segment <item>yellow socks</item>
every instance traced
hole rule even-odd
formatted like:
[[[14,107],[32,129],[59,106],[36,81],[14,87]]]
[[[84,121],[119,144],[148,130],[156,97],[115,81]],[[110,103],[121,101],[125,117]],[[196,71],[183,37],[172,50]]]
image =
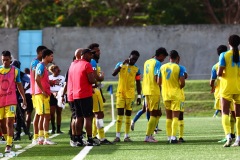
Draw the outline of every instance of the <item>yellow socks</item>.
[[[104,128],[104,127],[97,130],[98,132],[99,139],[101,139],[105,138],[105,135]]]
[[[226,136],[227,135],[231,133],[230,123],[229,119],[229,115],[227,115],[223,114],[222,117],[222,125]]]
[[[97,133],[96,118],[94,116],[92,124],[92,136],[93,138],[96,137]]]
[[[116,129],[116,131],[118,134],[121,130],[122,122],[123,116],[117,115]]]
[[[125,134],[128,134],[130,130],[131,120],[131,116],[125,116]]]
[[[240,136],[240,117],[236,117],[236,137],[239,136]]]
[[[156,120],[157,118],[153,116],[150,116],[150,118],[148,122],[146,135],[149,136],[153,133],[156,126],[155,123],[156,125]]]
[[[166,133],[168,137],[170,137],[172,133],[172,119],[166,119]]]
[[[44,130],[39,130],[39,137],[44,137]]]
[[[174,117],[172,123],[172,135],[170,136],[175,136],[175,138],[177,133],[178,127],[178,118],[176,117]]]
[[[183,138],[184,128],[184,120],[180,120],[178,121],[179,131],[179,138]]]
[[[9,136],[8,135],[6,139],[7,145],[12,146],[13,137]]]
[[[36,140],[38,139],[38,134],[34,134],[33,139]]]
[[[49,135],[48,131],[44,131],[44,138],[47,139],[49,138]]]

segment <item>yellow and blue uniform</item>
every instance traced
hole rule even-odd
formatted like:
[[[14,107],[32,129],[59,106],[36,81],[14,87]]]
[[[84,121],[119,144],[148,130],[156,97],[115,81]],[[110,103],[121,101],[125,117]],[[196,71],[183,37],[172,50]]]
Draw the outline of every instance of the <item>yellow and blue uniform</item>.
[[[16,107],[16,105],[11,105],[7,106],[1,106],[0,109],[0,120],[4,119],[2,118],[15,117]],[[15,69],[14,74],[15,72],[15,82],[17,83],[21,83],[20,74],[20,73],[19,69],[14,67]],[[0,66],[0,74],[4,75],[10,72],[11,67],[9,68],[5,68],[4,66]]]
[[[121,69],[119,73],[119,77],[117,90],[116,95],[117,99],[116,106],[117,104],[117,108],[123,108],[127,110],[132,110],[132,106],[134,102],[135,96],[135,85],[136,80],[140,80],[141,76],[140,78],[141,73],[139,68],[135,65],[130,65],[122,64],[122,62],[120,62],[116,65],[115,69],[122,65]]]
[[[221,54],[219,57],[219,66],[221,67],[225,67],[222,75],[220,79],[220,97],[225,99],[229,101],[233,101],[236,104],[240,104],[240,82],[239,84],[240,78],[240,62],[237,63],[233,62],[233,50],[229,50],[229,51],[221,53]],[[228,139],[229,137],[229,136],[231,132],[231,124],[229,120],[229,115],[225,114],[223,114],[222,117],[222,124],[226,135]],[[236,117],[236,122],[237,136],[240,136],[240,117]]]
[[[180,105],[180,111],[183,112],[184,112],[184,107],[185,97],[184,90],[182,87],[181,92]],[[182,69],[184,73],[187,73],[187,71],[185,67],[181,65],[179,65],[181,69],[181,71]]]
[[[184,76],[184,72],[183,68],[178,65],[179,64],[169,62],[161,66],[160,73],[160,77],[162,77],[162,95],[164,103],[165,108],[169,110],[176,111],[180,111],[180,104],[182,97],[182,91],[180,87],[179,80],[179,78]]]
[[[150,112],[154,113],[154,117],[153,115],[150,115],[150,118],[148,122],[146,133],[146,138],[148,139],[151,134],[153,134],[153,132],[158,123],[160,116],[159,112],[161,111],[160,104],[160,89],[159,85],[156,81],[156,77],[157,79],[159,76],[161,64],[161,62],[154,58],[151,58],[144,63],[144,69],[143,76],[142,87],[143,95],[145,96],[146,104],[147,102],[147,107]]]

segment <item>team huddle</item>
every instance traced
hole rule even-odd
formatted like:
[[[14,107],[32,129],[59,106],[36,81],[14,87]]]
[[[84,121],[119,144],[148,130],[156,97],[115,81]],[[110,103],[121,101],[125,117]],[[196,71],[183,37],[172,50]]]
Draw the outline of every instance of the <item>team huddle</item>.
[[[37,57],[31,62],[30,71],[30,91],[32,102],[35,112],[33,123],[33,135],[32,144],[47,145],[56,145],[49,137],[49,125],[51,117],[50,112],[53,106],[59,106],[58,100],[65,104],[65,94],[71,110],[70,137],[70,144],[72,147],[87,146],[111,145],[121,141],[121,130],[124,118],[125,125],[123,142],[133,142],[129,135],[130,129],[134,131],[134,125],[140,116],[146,111],[148,120],[144,142],[158,142],[153,135],[160,130],[157,123],[162,115],[160,104],[160,98],[163,103],[166,113],[166,133],[168,143],[173,144],[185,142],[183,138],[184,122],[184,103],[185,99],[184,92],[185,81],[188,75],[185,67],[180,64],[180,55],[176,50],[172,50],[168,53],[166,49],[162,47],[157,49],[154,56],[144,62],[143,73],[135,64],[140,56],[139,52],[135,50],[132,51],[127,59],[117,63],[112,74],[114,76],[118,76],[118,85],[116,95],[117,120],[116,123],[116,136],[114,140],[110,141],[105,137],[104,126],[104,102],[106,101],[101,90],[101,84],[104,79],[104,73],[99,66],[100,54],[100,47],[98,43],[94,43],[85,48],[78,48],[75,52],[74,57],[65,77],[61,82],[63,89],[61,93],[58,88],[53,90],[54,86],[59,86],[60,82],[58,79],[50,78],[48,72],[55,72],[59,73],[60,69],[56,66],[52,66],[48,70],[47,65],[53,62],[53,51],[43,46],[37,47]],[[240,43],[240,39],[238,35],[231,35],[228,40],[230,49],[223,45],[218,47],[219,62],[213,66],[210,84],[216,100],[215,105],[215,110],[221,110],[222,116],[222,123],[226,137],[224,147],[236,146],[240,146],[240,69],[239,52],[238,47]],[[2,66],[0,66],[0,81],[1,85],[0,96],[0,113],[1,129],[6,142],[5,153],[11,152],[14,130],[14,120],[17,107],[16,89],[22,98],[22,107],[27,106],[27,101],[21,81],[20,76],[20,70],[11,64],[11,53],[8,51],[2,51]],[[143,106],[131,122],[132,108],[135,100],[139,106],[143,98]],[[235,139],[234,128],[236,122],[236,141],[232,144],[233,137]],[[162,64],[168,55],[169,57],[169,62]],[[52,133],[55,133],[56,126],[52,125]],[[57,129],[57,133],[62,133],[58,124]],[[176,135],[179,129],[179,136]],[[142,85],[141,82],[141,73],[142,75]],[[135,92],[137,92],[137,100],[136,97]]]

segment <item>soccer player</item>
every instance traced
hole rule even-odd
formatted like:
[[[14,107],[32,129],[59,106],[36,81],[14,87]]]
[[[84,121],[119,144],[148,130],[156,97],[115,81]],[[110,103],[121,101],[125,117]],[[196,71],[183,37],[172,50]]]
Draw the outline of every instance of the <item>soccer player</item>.
[[[130,53],[130,57],[122,62],[117,63],[117,64],[112,74],[114,76],[119,75],[117,92],[116,95],[117,98],[116,103],[117,112],[116,133],[116,137],[113,142],[120,142],[120,134],[122,123],[123,118],[125,113],[125,131],[124,142],[130,142],[132,141],[129,136],[131,121],[132,106],[134,102],[135,96],[135,83],[136,81],[137,95],[138,93],[137,101],[137,105],[141,105],[141,89],[140,78],[141,80],[140,74],[141,76],[140,70],[135,64],[137,61],[140,55],[138,51],[134,50]]]
[[[93,58],[92,58],[90,63],[91,63],[93,70],[94,76],[97,82],[94,85],[93,83],[93,88],[94,92],[92,97],[93,99],[93,112],[95,116],[93,119],[93,140],[97,143],[99,143],[99,141],[97,137],[96,138],[97,133],[100,140],[100,144],[113,144],[113,143],[106,139],[104,131],[104,120],[103,122],[104,114],[104,110],[103,105],[104,107],[104,100],[102,99],[105,99],[102,94],[101,87],[101,83],[104,79],[104,72],[102,72],[100,67],[98,64],[98,60],[99,62],[101,52],[100,51],[99,44],[95,43],[92,44],[88,46],[88,48],[94,51]]]
[[[94,51],[93,51],[89,49],[85,49],[81,52],[82,58],[82,59],[73,61],[69,69],[68,76],[67,90],[69,100],[74,100],[75,113],[76,113],[75,128],[78,144],[83,146],[82,135],[83,122],[85,122],[85,127],[87,134],[88,139],[87,141],[87,145],[89,146],[93,146],[98,145],[93,141],[92,136],[92,126],[93,112],[93,108],[92,91],[93,93],[92,84],[96,83],[93,73],[92,67],[90,63]]]
[[[160,73],[160,77],[159,81],[162,86],[162,94],[164,106],[165,106],[167,120],[166,118],[166,130],[169,142],[172,143],[178,143],[177,137],[176,137],[178,126],[178,122],[181,109],[182,93],[182,89],[185,85],[185,80],[184,71],[182,67],[181,67],[177,64],[179,60],[179,55],[177,51],[173,49],[170,53],[170,62],[167,63],[161,66]]]
[[[11,151],[13,138],[14,128],[13,126],[14,124],[16,109],[17,104],[16,89],[17,88],[23,100],[23,105],[27,105],[23,87],[20,78],[20,73],[19,69],[15,68],[14,66],[10,65],[11,61],[11,53],[8,51],[3,51],[1,55],[2,59],[2,64],[4,64],[0,66],[0,87],[1,85],[0,93],[1,97],[0,102],[0,123],[4,125],[0,126],[2,127],[2,131],[6,140],[6,144],[5,153],[10,153]]]
[[[230,105],[231,101],[233,100],[235,106],[236,124],[236,139],[233,145],[231,146],[240,146],[240,85],[239,80],[240,82],[239,67],[240,69],[239,55],[240,53],[238,47],[240,43],[240,37],[237,35],[231,35],[228,40],[230,48],[230,50],[221,54],[219,58],[219,61],[218,76],[221,77],[220,84],[220,95],[222,110],[222,123],[225,133],[227,140],[227,142],[222,146],[225,147],[230,147],[232,142],[231,133],[231,127],[229,119]]]
[[[168,55],[168,54],[165,48],[160,47],[160,48],[156,50],[155,55],[154,57],[148,60],[144,63],[144,68],[142,86],[143,94],[145,97],[147,104],[148,109],[150,113],[150,118],[148,122],[145,140],[145,142],[158,142],[151,136],[153,133],[155,128],[158,123],[159,119],[160,118],[162,114],[160,106],[160,88],[159,81],[158,81],[161,64],[165,59]]]
[[[220,97],[220,80],[217,76],[217,72],[219,67],[219,62],[218,62],[212,67],[210,83],[211,89],[211,93],[214,93],[215,102],[214,105],[214,109],[221,112]],[[235,120],[235,114],[233,102],[232,101],[230,106],[231,114],[228,116],[230,116],[231,132],[231,138],[235,138],[234,130]],[[218,56],[220,56],[220,54],[227,51],[227,46],[223,45],[219,45],[221,46],[218,46],[217,51]],[[219,141],[217,142],[222,142],[224,143],[228,140],[225,138]]]
[[[32,98],[33,107],[35,108],[35,113],[33,121],[33,128],[34,136],[33,134],[32,144],[38,144],[39,130],[40,127],[40,131],[42,137],[43,135],[43,122],[40,122],[39,119],[40,116],[37,114],[38,110],[38,109],[35,103],[35,73],[37,64],[41,62],[42,60],[42,52],[45,48],[46,49],[48,48],[44,46],[38,46],[36,51],[37,53],[37,57],[31,62],[30,71],[30,87]]]
[[[43,145],[41,144],[48,145],[52,145],[56,144],[56,143],[50,140],[48,131],[49,129],[49,124],[51,116],[50,115],[50,98],[51,94],[50,87],[49,75],[48,74],[47,65],[53,61],[53,51],[52,51],[48,49],[44,49],[42,52],[42,62],[38,63],[36,68],[35,77],[36,84],[35,87],[35,98],[36,102],[35,103],[38,108],[38,110],[37,114],[40,115],[40,122],[43,121],[43,127],[44,139],[40,134],[39,137],[38,144]]]

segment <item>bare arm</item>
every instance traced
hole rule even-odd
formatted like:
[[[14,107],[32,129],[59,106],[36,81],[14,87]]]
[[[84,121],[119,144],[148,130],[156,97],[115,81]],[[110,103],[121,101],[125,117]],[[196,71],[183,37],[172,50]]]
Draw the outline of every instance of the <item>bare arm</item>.
[[[27,105],[25,96],[24,89],[22,85],[22,83],[16,83],[17,85],[18,90],[23,100],[23,105],[27,106],[25,105]]]
[[[180,87],[181,89],[184,88],[185,84],[185,77],[183,76],[181,77],[180,77],[179,81],[180,79]]]
[[[40,79],[41,81],[42,76],[38,75],[36,75],[35,78],[35,80],[38,86],[41,90],[43,95],[46,96],[48,96],[44,89],[43,89]]]
[[[93,73],[95,78],[98,82],[102,82],[104,79],[104,72],[102,72],[99,74],[98,75],[97,70],[93,70],[95,71]]]
[[[136,86],[138,95],[141,95],[141,85],[140,80],[136,80]],[[141,103],[141,97],[137,97],[137,105],[140,105]]]
[[[94,84],[96,82],[93,72],[92,73],[88,73],[87,76],[89,83]]]
[[[216,79],[211,79],[210,82],[211,89],[211,93],[214,93],[215,89],[215,84],[214,86],[215,80]]]
[[[222,66],[221,65],[218,69],[217,75],[220,77],[223,75],[223,70],[226,68]]]

